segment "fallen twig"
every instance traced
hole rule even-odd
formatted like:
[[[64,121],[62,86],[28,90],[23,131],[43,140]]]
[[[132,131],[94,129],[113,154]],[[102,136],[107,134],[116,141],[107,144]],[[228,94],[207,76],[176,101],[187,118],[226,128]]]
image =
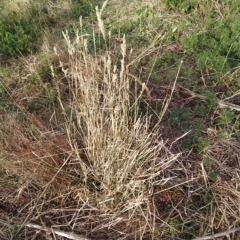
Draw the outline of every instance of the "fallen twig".
[[[238,111],[240,112],[240,106],[235,104],[230,103],[220,100],[217,99],[217,103],[219,108],[225,108]],[[179,87],[182,91],[183,92],[190,95],[190,96],[198,98],[204,100],[206,99],[206,97],[202,95],[198,94],[195,93],[188,89],[184,88],[180,86]]]
[[[27,227],[33,228],[41,230],[48,232],[52,232],[57,235],[65,237],[69,239],[76,240],[90,240],[90,239],[77,234],[71,232],[67,232],[51,228],[52,227],[45,227],[38,224],[32,223],[31,222],[24,225]]]
[[[207,240],[214,239],[220,237],[222,237],[234,232],[240,231],[240,227],[236,228],[230,229],[229,230],[219,233],[206,236],[200,237],[193,239],[194,240]]]

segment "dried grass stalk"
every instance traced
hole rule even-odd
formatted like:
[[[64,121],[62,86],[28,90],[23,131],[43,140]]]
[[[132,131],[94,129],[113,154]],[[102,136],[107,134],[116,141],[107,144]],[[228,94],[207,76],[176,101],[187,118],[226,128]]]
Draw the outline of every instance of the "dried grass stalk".
[[[74,47],[69,43],[69,38],[65,35],[69,51],[69,68],[62,69],[71,91],[71,101],[66,107],[60,94],[59,98],[63,111],[69,106],[75,119],[75,124],[68,120],[69,124],[66,126],[73,152],[78,160],[78,169],[79,175],[84,176],[85,191],[79,194],[82,198],[86,198],[92,205],[100,210],[105,216],[104,223],[99,221],[97,229],[114,229],[119,223],[120,218],[122,227],[117,231],[123,234],[129,234],[140,239],[147,233],[156,234],[155,221],[155,208],[151,199],[151,192],[154,185],[166,184],[168,180],[163,173],[178,158],[178,154],[174,155],[170,153],[161,140],[157,129],[150,132],[151,116],[142,117],[138,110],[138,96],[131,100],[130,90],[131,82],[125,66],[126,50],[126,44],[124,36],[121,48],[122,57],[119,61],[120,70],[114,63],[108,51],[101,56],[93,56],[79,43],[79,48],[73,52]],[[93,193],[89,190],[91,181],[91,188],[95,189]],[[95,216],[95,220],[103,217]],[[80,155],[85,155],[84,160]],[[76,38],[82,39],[81,35]],[[81,142],[81,147],[77,143]]]
[[[221,237],[223,237],[235,232],[240,231],[240,227],[236,228],[230,229],[220,233],[210,235],[196,238],[192,240],[209,240]]]
[[[66,237],[67,239],[78,240],[90,240],[90,239],[79,235],[71,232],[67,232],[55,229],[50,227],[46,227],[41,225],[29,222],[30,223],[25,224],[26,227],[32,228],[40,230],[47,232],[51,232],[59,236]]]

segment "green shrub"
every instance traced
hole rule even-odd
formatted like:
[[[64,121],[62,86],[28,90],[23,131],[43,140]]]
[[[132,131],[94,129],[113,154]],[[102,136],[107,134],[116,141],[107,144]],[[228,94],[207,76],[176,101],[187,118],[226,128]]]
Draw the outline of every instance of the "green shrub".
[[[34,44],[37,38],[38,32],[36,26],[29,23],[28,19],[21,17],[17,14],[18,13],[13,12],[8,15],[9,16],[0,15],[0,44],[1,42],[0,54],[8,56],[16,56],[22,54],[29,53],[35,50],[35,44]]]
[[[23,12],[7,11],[7,13],[0,13],[0,42],[1,46],[0,50],[0,54],[7,57],[10,56],[17,57],[15,56],[23,55],[36,52],[41,35],[44,29],[49,28],[55,25],[54,15],[53,17],[49,12],[44,2],[37,3],[32,1],[28,5],[24,5]]]
[[[193,25],[196,20],[202,21],[202,25],[204,26],[204,29],[200,29],[201,26],[199,25],[193,28],[189,33],[184,35],[181,39],[181,43],[184,50],[190,55],[192,55],[195,60],[198,70],[205,70],[217,73],[227,72],[231,68],[236,67],[239,63],[235,60],[240,58],[240,29],[236,21],[239,17],[238,13],[239,9],[234,9],[234,3],[229,3],[229,7],[231,14],[226,12],[223,16],[220,16],[219,13],[209,6],[208,12],[206,12],[204,17],[202,20],[202,16],[195,14],[192,19]]]

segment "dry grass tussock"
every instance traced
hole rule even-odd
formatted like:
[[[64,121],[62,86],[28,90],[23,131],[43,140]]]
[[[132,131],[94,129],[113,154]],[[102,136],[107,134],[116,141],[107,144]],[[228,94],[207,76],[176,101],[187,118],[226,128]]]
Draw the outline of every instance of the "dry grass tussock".
[[[200,188],[196,191],[197,195],[200,193],[205,200],[205,207],[196,211],[194,214],[199,216],[201,229],[198,234],[198,235],[202,237],[194,238],[194,240],[220,239],[239,239],[240,235],[239,221],[240,207],[240,189],[239,183],[240,179],[239,168],[239,155],[240,153],[239,144],[236,139],[229,136],[223,136],[215,129],[208,128],[207,132],[209,141],[208,147],[204,150],[202,159],[198,171],[199,176],[198,179],[203,181],[201,185],[195,184],[195,187],[199,186]]]
[[[202,158],[195,159],[191,154],[179,154],[181,147],[173,149],[178,143],[169,144],[162,140],[161,131],[164,127],[161,122],[162,112],[166,112],[170,99],[166,100],[159,118],[158,125],[154,126],[150,115],[141,113],[140,101],[145,98],[146,90],[129,72],[129,59],[134,62],[128,55],[125,37],[122,38],[118,49],[111,49],[107,43],[105,51],[88,48],[88,43],[81,32],[82,22],[74,38],[68,35],[67,31],[63,33],[63,40],[56,42],[54,50],[50,49],[56,39],[48,39],[46,35],[41,49],[45,52],[46,58],[52,63],[51,74],[52,87],[57,94],[57,98],[52,107],[39,111],[29,111],[25,100],[31,100],[28,95],[33,91],[36,99],[42,96],[41,88],[37,91],[29,89],[32,84],[24,82],[28,74],[33,75],[38,66],[38,57],[21,58],[25,67],[24,76],[19,76],[18,88],[12,90],[6,89],[13,106],[9,111],[1,109],[0,142],[0,172],[7,178],[0,182],[1,197],[0,206],[0,239],[34,239],[63,239],[57,235],[67,233],[69,237],[73,232],[75,237],[84,236],[90,239],[190,239],[197,236],[203,236],[216,232],[223,232],[221,236],[225,236],[226,230],[232,228],[231,237],[237,237],[240,210],[239,169],[239,144],[231,137],[219,137],[219,133],[212,129],[207,129],[209,144],[202,153]],[[100,31],[108,42],[101,16],[103,9],[96,9]],[[13,216],[8,218],[2,210]],[[32,228],[44,230],[40,233]],[[19,228],[13,228],[16,222]],[[137,62],[141,54],[135,58]]]
[[[57,73],[52,72],[59,95],[59,103],[65,121],[59,127],[59,132],[48,128],[32,114],[30,114],[18,104],[23,113],[22,121],[12,118],[12,123],[1,126],[2,132],[1,136],[2,140],[1,148],[4,149],[4,157],[0,163],[8,171],[22,177],[26,181],[37,184],[40,192],[36,198],[31,199],[31,209],[28,213],[24,212],[27,221],[34,220],[43,221],[45,215],[51,216],[50,223],[55,224],[59,223],[72,230],[86,235],[113,239],[128,238],[136,238],[141,239],[158,234],[158,230],[155,225],[158,214],[154,205],[153,196],[153,190],[155,186],[163,186],[167,183],[169,178],[165,176],[165,171],[177,160],[178,154],[174,155],[166,148],[157,131],[150,131],[151,116],[142,116],[139,111],[139,99],[143,93],[131,94],[131,89],[134,85],[129,78],[126,71],[126,42],[123,36],[121,47],[121,56],[117,63],[113,52],[109,49],[101,55],[93,55],[88,52],[87,43],[81,34],[77,32],[75,40],[70,40],[68,33],[63,33],[68,49],[68,64],[64,63],[59,59],[63,74],[60,80]],[[100,31],[104,33],[100,15],[102,10],[97,10],[100,23]],[[51,208],[52,200],[57,208]],[[62,216],[55,216],[57,211]]]
[[[84,207],[88,206],[87,213],[92,212],[85,220],[87,224],[89,216],[96,222],[92,232],[106,229],[113,239],[113,232],[117,238],[129,236],[143,238],[147,233],[152,236],[156,235],[155,222],[157,216],[151,195],[155,185],[164,185],[168,180],[164,175],[165,170],[176,160],[178,155],[172,155],[164,145],[164,142],[160,140],[158,133],[150,131],[150,117],[141,115],[137,112],[139,95],[131,97],[130,92],[131,83],[126,73],[125,65],[126,45],[124,37],[121,46],[121,58],[119,62],[119,68],[114,64],[109,51],[100,56],[93,56],[89,53],[83,38],[77,35],[74,43],[71,42],[67,34],[63,34],[68,44],[70,66],[62,69],[69,85],[71,100],[67,107],[64,103],[65,99],[59,98],[63,112],[68,106],[71,110],[70,115],[66,116],[66,127],[68,134],[68,140],[72,148],[74,158],[71,163],[75,165],[76,173],[80,176],[81,188],[74,190],[81,199],[79,207],[83,208],[80,214],[84,214]]]
[[[210,176],[215,179],[214,185],[207,181],[205,183],[208,187],[213,195],[212,200],[212,211],[210,216],[209,214],[209,222],[211,227],[224,230],[225,229],[229,229],[238,226],[239,221],[240,207],[240,171],[239,173],[240,165],[240,149],[239,142],[235,139],[229,136],[219,137],[216,130],[210,129],[208,131],[210,142],[209,146],[205,149],[204,154],[205,164],[202,172],[208,172]],[[211,182],[211,178],[207,178],[210,180]]]

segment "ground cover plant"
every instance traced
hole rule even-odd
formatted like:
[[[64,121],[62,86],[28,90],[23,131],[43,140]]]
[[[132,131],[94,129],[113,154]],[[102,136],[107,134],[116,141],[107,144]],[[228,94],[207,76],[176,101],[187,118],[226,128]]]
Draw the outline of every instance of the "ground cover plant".
[[[151,1],[83,1],[67,1],[59,0],[49,1],[14,0],[1,2],[0,24],[1,28],[0,39],[0,183],[0,239],[199,239],[240,239],[240,191],[239,186],[240,154],[239,57],[239,32],[238,23],[240,4],[236,1],[199,1],[191,0],[177,1],[173,0]]]

